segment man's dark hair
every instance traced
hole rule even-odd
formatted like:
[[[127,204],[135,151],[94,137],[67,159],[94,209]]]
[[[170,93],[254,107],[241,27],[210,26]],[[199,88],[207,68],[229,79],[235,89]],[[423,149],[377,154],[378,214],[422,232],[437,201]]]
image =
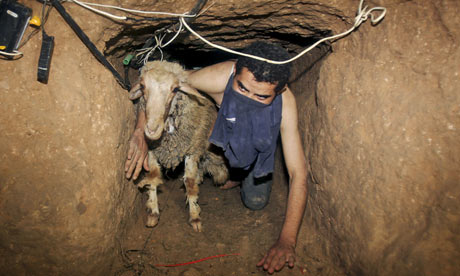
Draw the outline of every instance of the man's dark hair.
[[[279,93],[284,88],[288,81],[290,76],[290,63],[280,65],[266,62],[243,56],[237,58],[236,67],[236,74],[240,73],[243,67],[246,67],[254,76],[257,82],[268,82],[272,84],[276,84],[275,93]],[[277,45],[265,42],[258,41],[251,44],[243,50],[243,53],[257,56],[276,61],[283,61],[291,58],[285,49]]]

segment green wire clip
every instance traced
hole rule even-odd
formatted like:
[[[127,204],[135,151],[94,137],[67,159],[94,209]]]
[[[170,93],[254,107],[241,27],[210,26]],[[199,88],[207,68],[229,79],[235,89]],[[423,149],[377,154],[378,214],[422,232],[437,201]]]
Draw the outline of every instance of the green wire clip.
[[[130,54],[126,55],[126,56],[123,61],[123,63],[125,66],[129,65],[130,62],[134,56],[133,54]]]

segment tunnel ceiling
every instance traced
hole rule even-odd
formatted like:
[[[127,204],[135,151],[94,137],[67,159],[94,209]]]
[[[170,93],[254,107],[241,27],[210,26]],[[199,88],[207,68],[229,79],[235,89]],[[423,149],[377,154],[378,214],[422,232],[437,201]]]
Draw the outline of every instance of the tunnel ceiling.
[[[237,1],[233,0],[225,1],[173,0],[161,1],[154,1],[150,4],[137,5],[135,0],[128,0],[121,4],[126,7],[134,7],[138,9],[183,13],[195,9],[200,9],[201,15],[190,22],[191,27],[202,36],[214,43],[234,49],[240,49],[252,42],[261,39],[279,43],[292,52],[298,52],[318,39],[334,31],[334,27],[344,29],[349,26],[351,20],[339,9],[326,5],[327,1],[319,1],[315,2],[309,1]],[[133,50],[141,48],[147,40],[155,34],[159,34],[165,29],[169,28],[177,23],[177,19],[160,17],[154,21],[146,21],[137,23],[133,25],[123,25],[113,32],[115,34],[106,43],[105,55],[120,57]],[[179,51],[185,49],[190,50],[210,51],[212,48],[185,30],[169,47]]]

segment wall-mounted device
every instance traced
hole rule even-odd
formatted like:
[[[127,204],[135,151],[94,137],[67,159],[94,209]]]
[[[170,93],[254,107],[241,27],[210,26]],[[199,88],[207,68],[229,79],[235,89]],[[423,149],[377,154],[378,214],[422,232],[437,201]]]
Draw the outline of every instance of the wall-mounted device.
[[[14,0],[0,0],[0,50],[9,53],[14,53],[18,48],[20,42],[31,17],[32,10],[18,3]]]

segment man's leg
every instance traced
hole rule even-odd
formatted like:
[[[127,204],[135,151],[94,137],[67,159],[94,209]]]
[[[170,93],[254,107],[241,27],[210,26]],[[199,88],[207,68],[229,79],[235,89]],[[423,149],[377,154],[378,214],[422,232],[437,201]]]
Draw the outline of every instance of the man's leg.
[[[244,180],[243,179],[241,190],[241,198],[244,205],[248,208],[252,210],[259,210],[264,208],[268,203],[271,191],[271,187],[273,182],[271,174],[265,177],[259,178],[254,178],[252,170]]]

